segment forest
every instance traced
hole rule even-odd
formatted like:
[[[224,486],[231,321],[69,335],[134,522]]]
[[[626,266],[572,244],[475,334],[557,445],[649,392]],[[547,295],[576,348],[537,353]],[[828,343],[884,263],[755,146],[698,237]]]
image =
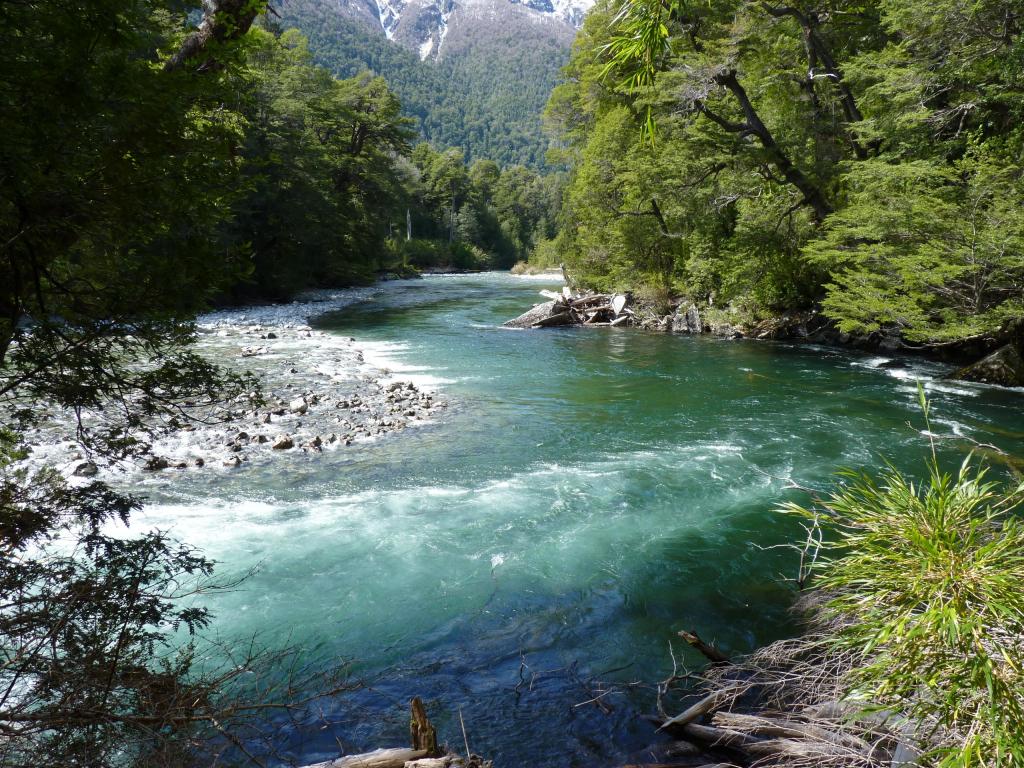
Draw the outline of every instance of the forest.
[[[545,119],[572,170],[556,249],[583,281],[601,288],[638,289],[653,297],[682,294],[742,317],[817,306],[844,331],[863,334],[884,330],[912,345],[934,347],[1007,332],[1024,311],[1024,224],[1021,158],[1024,61],[1020,10],[1014,2],[892,1],[787,5],[771,2],[640,0],[626,4],[601,3],[588,15],[564,77],[548,103]]]
[[[452,114],[406,116],[397,85],[320,49],[257,0],[0,1],[0,767],[15,768],[335,765],[336,756],[411,731],[420,768],[489,766],[472,748],[501,751],[507,765],[1015,768],[1024,764],[1024,495],[1019,390],[956,381],[934,360],[603,328],[503,330],[501,322],[536,299],[539,285],[505,273],[517,262],[566,267],[571,287],[544,283],[545,299],[584,302],[618,315],[628,298],[668,311],[686,301],[736,320],[818,310],[846,334],[895,336],[908,351],[940,351],[996,340],[1021,354],[1024,308],[1021,7],[1011,0],[884,0],[785,6],[759,0],[631,0],[601,3],[589,14],[543,116],[554,144],[543,173],[525,119],[486,137],[471,106],[479,92],[451,98]],[[431,271],[474,271],[467,277],[391,281]],[[466,147],[421,141],[425,136],[468,136]],[[448,754],[441,752],[424,707],[445,730]]]
[[[298,28],[309,37],[316,61],[339,76],[353,76],[366,69],[385,76],[422,138],[440,147],[462,147],[468,160],[490,159],[504,166],[520,164],[542,172],[548,143],[539,115],[568,57],[566,47],[556,40],[530,30],[528,25],[509,30],[493,24],[482,39],[466,42],[456,56],[421,62],[416,53],[392,42],[322,0],[287,0],[279,5],[283,24]]]
[[[262,16],[213,71],[187,81],[178,73],[163,75],[138,55],[157,57],[162,37],[178,32],[162,14],[142,11],[150,38],[139,40],[136,20],[125,21],[125,30],[99,36],[99,51],[88,39],[64,46],[61,28],[49,31],[30,56],[20,54],[34,27],[15,35],[4,63],[8,107],[0,118],[11,139],[5,149],[5,242],[48,263],[72,243],[85,263],[118,252],[162,253],[169,269],[172,253],[184,251],[198,263],[211,264],[202,291],[224,299],[287,298],[303,288],[364,282],[392,266],[506,267],[527,254],[536,237],[551,234],[559,180],[515,165],[503,170],[485,159],[468,168],[461,153],[421,147],[389,84],[365,71],[342,81],[314,63],[305,37]],[[102,31],[108,8],[97,8],[81,22]],[[60,210],[59,226],[31,223]],[[38,26],[40,12],[11,8],[11,16],[27,15]],[[413,242],[407,243],[407,211],[411,211]],[[52,10],[61,23],[70,24],[60,9]],[[45,81],[33,76],[47,62]],[[126,155],[118,149],[127,143],[134,149]],[[59,106],[61,121],[48,119]]]

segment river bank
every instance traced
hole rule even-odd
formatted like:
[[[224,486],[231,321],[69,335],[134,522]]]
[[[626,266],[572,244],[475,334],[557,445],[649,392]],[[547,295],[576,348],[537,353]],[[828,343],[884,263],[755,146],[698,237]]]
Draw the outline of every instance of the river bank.
[[[564,295],[542,290],[541,295],[548,300],[506,323],[507,328],[538,328],[578,325],[624,327],[686,335],[706,335],[727,339],[747,339],[812,344],[852,349],[867,353],[934,361],[950,365],[948,379],[1014,388],[1024,387],[1024,321],[1009,322],[998,332],[940,344],[910,344],[895,328],[867,333],[843,332],[835,322],[816,309],[769,314],[742,311],[734,306],[716,307],[681,297],[657,302],[631,293],[597,293],[588,289],[564,288]],[[904,365],[898,359],[886,362],[893,368]]]
[[[384,365],[375,364],[374,353],[364,348],[354,339],[313,329],[308,322],[320,314],[339,311],[356,302],[372,300],[377,287],[306,293],[294,302],[258,305],[219,310],[196,318],[196,352],[230,372],[253,374],[265,401],[254,408],[242,399],[220,405],[198,420],[183,419],[145,425],[139,435],[149,444],[142,458],[99,468],[78,447],[71,422],[57,413],[27,435],[34,464],[53,463],[70,477],[119,477],[138,472],[224,471],[292,452],[307,454],[343,450],[357,443],[376,440],[432,421],[449,404],[429,385],[396,375]],[[85,425],[94,417],[84,414]]]

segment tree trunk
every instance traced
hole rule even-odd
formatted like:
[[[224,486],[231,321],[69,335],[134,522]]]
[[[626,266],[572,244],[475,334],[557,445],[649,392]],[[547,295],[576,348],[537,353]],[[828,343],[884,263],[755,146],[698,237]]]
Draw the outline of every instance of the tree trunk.
[[[772,162],[786,181],[791,184],[804,195],[804,200],[812,209],[815,219],[820,222],[834,210],[821,190],[795,165],[778,144],[771,132],[760,118],[742,85],[739,81],[735,70],[728,70],[715,76],[714,81],[731,93],[738,102],[743,112],[746,121],[742,128],[757,137]],[[719,124],[726,124],[719,120]]]
[[[266,8],[266,0],[203,0],[203,18],[197,29],[186,38],[179,49],[165,64],[164,70],[169,72],[183,68],[189,62],[199,58],[212,43],[223,43],[238,39],[247,33],[255,19]],[[198,69],[202,70],[208,68],[212,62],[208,59],[199,64]]]

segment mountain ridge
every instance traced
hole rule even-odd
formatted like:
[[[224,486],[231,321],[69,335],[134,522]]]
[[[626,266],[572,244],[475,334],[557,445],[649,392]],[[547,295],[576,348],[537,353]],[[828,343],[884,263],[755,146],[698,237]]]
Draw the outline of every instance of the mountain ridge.
[[[414,120],[420,136],[439,147],[463,147],[468,161],[486,157],[504,165],[521,164],[541,169],[549,142],[542,129],[540,113],[567,60],[576,29],[593,0],[282,0],[278,8],[282,25],[298,28],[308,39],[315,60],[339,76],[349,77],[367,69],[385,77],[401,100],[406,114]]]

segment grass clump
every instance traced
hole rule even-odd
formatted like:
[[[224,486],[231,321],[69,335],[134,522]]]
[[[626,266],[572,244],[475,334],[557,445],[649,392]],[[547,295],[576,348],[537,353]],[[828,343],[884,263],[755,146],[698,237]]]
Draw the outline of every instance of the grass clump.
[[[876,478],[862,473],[847,472],[840,488],[809,508],[789,503],[784,511],[825,524],[833,533],[816,564],[816,590],[826,598],[822,611],[836,653],[853,653],[856,661],[845,674],[846,698],[863,710],[885,710],[906,717],[908,738],[926,753],[919,764],[939,766],[1024,766],[1024,524],[1018,511],[1024,498],[1024,486],[1009,487],[991,480],[969,455],[955,474],[941,471],[933,443],[927,480],[917,483],[890,467]],[[929,407],[922,390],[921,401],[927,424]]]

